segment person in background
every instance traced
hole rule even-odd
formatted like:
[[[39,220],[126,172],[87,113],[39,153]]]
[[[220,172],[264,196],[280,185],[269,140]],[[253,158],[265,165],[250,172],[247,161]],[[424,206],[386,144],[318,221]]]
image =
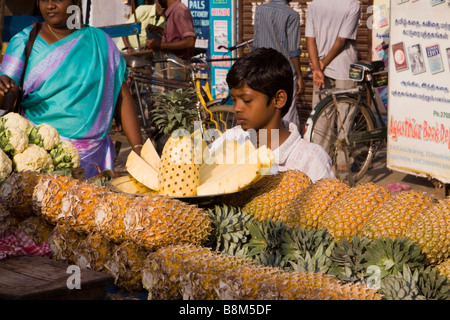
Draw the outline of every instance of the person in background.
[[[121,37],[117,43],[119,50],[124,51],[131,53],[139,48],[144,49],[146,44],[147,38],[147,34],[148,26],[153,26],[158,29],[159,29],[161,33],[164,28],[165,22],[164,12],[161,7],[162,6],[156,4],[153,0],[146,0],[143,5],[138,6],[135,11],[136,16],[132,13],[127,22],[130,23],[141,22],[141,31],[139,35],[139,44],[136,36],[125,36]]]
[[[157,60],[171,58],[181,63],[186,64],[189,59],[193,56],[195,44],[197,37],[194,31],[192,15],[188,7],[179,0],[156,0],[164,10],[166,21],[165,27],[163,32],[162,39],[152,38],[147,41],[146,48],[154,50],[154,58]],[[182,69],[174,64],[170,63],[157,63],[155,66],[155,75],[161,77],[183,81],[190,81],[190,71],[186,69]],[[163,72],[162,70],[168,70]]]
[[[313,76],[313,97],[312,104],[314,108],[320,100],[318,93],[320,89],[327,88],[341,88],[352,87],[356,84],[349,77],[349,67],[351,63],[357,62],[358,58],[356,43],[357,30],[361,13],[360,1],[354,0],[314,0],[308,7],[305,30],[306,43],[310,59],[310,63]],[[324,133],[324,142],[319,142],[327,151],[329,147],[329,125],[326,123],[318,123],[316,128]],[[347,170],[345,163],[345,156],[341,150],[337,155],[338,170],[344,171]],[[340,107],[339,112],[344,112]]]
[[[299,123],[296,100],[298,95],[304,93],[304,83],[302,73],[300,66],[300,56],[301,52],[300,45],[301,36],[300,29],[300,15],[288,5],[291,0],[274,0],[260,5],[255,10],[253,49],[265,47],[275,49],[282,53],[290,62],[293,73],[294,89],[294,93],[291,105],[283,119],[295,123],[298,127]]]
[[[81,0],[39,0],[39,7],[44,20],[40,32],[35,40],[26,70],[24,70],[25,48],[33,26],[29,26],[12,38],[5,53],[0,74],[0,105],[3,105],[5,96],[11,92],[18,92],[18,86],[23,87],[22,115],[36,125],[46,123],[56,128],[62,139],[71,141],[81,155],[81,165],[87,178],[98,175],[97,164],[101,171],[114,169],[115,148],[109,133],[115,113],[120,117],[124,132],[133,150],[140,154],[142,140],[135,106],[129,89],[126,84],[127,74],[126,63],[112,39],[102,30],[83,24],[80,29],[69,29],[67,8],[72,5],[81,6]],[[20,79],[25,72],[24,84]]]
[[[241,143],[248,139],[253,139],[255,132],[257,148],[263,143],[275,153],[275,163],[271,170],[272,175],[279,171],[298,170],[308,175],[313,182],[325,178],[335,178],[331,165],[331,159],[321,146],[302,139],[296,124],[282,119],[290,108],[294,89],[292,68],[287,58],[277,50],[270,48],[259,48],[238,59],[232,66],[226,78],[236,115],[237,125],[224,133],[211,143],[209,150],[211,154],[227,141],[234,140]]]

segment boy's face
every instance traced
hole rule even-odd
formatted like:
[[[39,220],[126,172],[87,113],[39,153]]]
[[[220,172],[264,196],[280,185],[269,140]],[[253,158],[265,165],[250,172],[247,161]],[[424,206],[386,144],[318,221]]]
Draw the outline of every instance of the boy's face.
[[[271,101],[267,101],[267,96],[260,92],[252,89],[245,84],[238,88],[234,88],[229,91],[233,102],[233,105],[237,120],[237,124],[241,126],[243,130],[253,129],[257,130],[262,129],[278,129],[281,122],[281,109],[275,98]]]

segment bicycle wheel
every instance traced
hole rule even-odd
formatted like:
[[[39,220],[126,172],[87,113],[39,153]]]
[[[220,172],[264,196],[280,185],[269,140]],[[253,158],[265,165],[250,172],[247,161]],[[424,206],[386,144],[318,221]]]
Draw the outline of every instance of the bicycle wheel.
[[[212,113],[214,121],[219,124],[219,128],[216,128],[216,126],[209,118],[206,122],[206,129],[217,129],[221,132],[225,132],[226,130],[231,128],[236,125],[236,118],[233,106],[231,105],[214,105],[207,108]]]
[[[338,104],[338,109],[334,104],[332,96],[325,98],[315,107],[314,112],[308,120],[308,128],[305,134],[305,139],[317,144],[321,145],[330,156],[333,163],[333,168],[336,178],[346,181],[353,185],[364,176],[369,168],[375,153],[378,141],[362,141],[355,143],[349,143],[351,136],[355,134],[372,130],[376,128],[376,122],[370,108],[363,102],[358,103],[357,97],[344,95],[336,96]]]

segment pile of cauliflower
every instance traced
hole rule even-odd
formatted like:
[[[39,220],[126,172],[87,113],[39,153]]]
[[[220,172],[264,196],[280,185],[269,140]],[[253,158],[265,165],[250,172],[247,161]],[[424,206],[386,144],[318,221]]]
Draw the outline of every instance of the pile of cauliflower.
[[[62,141],[57,130],[53,127],[45,123],[35,126],[28,120],[17,113],[8,113],[0,118],[0,183],[8,177],[13,172],[33,171],[46,173],[69,168],[78,168],[80,165],[80,155],[70,141]]]

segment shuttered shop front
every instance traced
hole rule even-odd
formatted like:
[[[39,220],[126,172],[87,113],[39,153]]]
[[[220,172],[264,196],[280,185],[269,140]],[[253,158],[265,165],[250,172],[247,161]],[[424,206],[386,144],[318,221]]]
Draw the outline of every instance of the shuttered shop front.
[[[292,0],[289,5],[300,14],[302,39],[301,44],[302,54],[301,59],[301,63],[303,74],[306,75],[305,80],[306,89],[304,94],[297,99],[297,104],[301,125],[303,126],[312,109],[312,85],[311,74],[309,70],[309,57],[304,36],[305,32],[305,24],[308,4],[312,1],[298,1]],[[373,0],[364,0],[359,2],[361,2],[362,10],[360,25],[358,29],[357,46],[360,60],[371,60],[371,49],[372,35],[371,31],[367,26],[367,21],[371,14],[370,6],[373,4]],[[238,6],[238,26],[238,43],[253,38],[253,27],[255,8],[266,1],[259,1],[243,0]]]

